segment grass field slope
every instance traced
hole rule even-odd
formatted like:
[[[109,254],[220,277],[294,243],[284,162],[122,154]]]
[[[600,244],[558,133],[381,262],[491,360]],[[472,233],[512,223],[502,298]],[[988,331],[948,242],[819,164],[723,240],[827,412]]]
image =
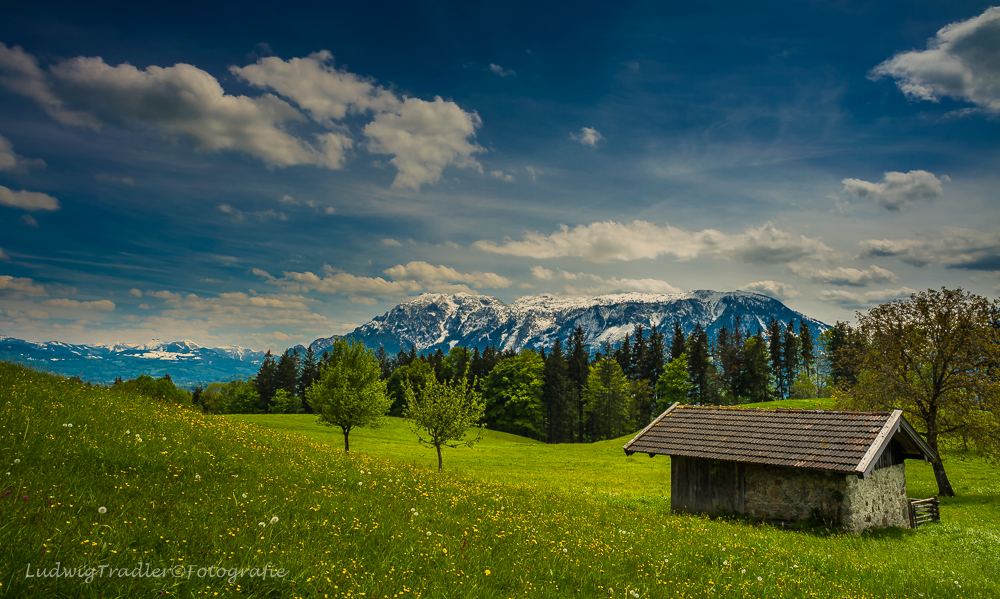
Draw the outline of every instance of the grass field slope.
[[[1000,597],[995,568],[1000,559],[1000,471],[977,458],[956,452],[946,461],[960,497],[943,501],[942,522],[913,531],[892,529],[851,536],[816,528],[789,530],[742,521],[669,514],[669,459],[623,455],[622,440],[586,445],[548,445],[494,432],[480,446],[445,453],[445,474],[437,474],[434,451],[419,447],[404,422],[395,420],[381,430],[352,432],[352,454],[343,453],[340,431],[319,427],[312,416],[207,416],[185,408],[0,363],[0,597],[444,597],[497,598],[524,597]],[[909,465],[910,496],[928,496],[934,492],[929,467]]]

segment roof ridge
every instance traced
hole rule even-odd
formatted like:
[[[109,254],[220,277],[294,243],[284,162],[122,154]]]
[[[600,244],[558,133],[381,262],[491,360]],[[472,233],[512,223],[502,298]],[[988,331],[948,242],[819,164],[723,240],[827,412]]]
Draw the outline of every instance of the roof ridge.
[[[677,408],[704,410],[738,411],[753,412],[784,413],[838,414],[869,415],[889,416],[892,412],[890,411],[863,411],[841,410],[808,409],[798,408],[783,408],[779,407],[773,408],[731,406],[699,406],[687,404],[685,405],[678,405]]]

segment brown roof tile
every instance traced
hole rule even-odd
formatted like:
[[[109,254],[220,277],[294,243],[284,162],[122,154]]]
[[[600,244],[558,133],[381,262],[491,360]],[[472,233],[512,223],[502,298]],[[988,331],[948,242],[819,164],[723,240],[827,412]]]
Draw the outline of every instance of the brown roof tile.
[[[849,472],[854,471],[889,419],[890,413],[854,412],[780,409],[776,410],[679,406],[664,415],[625,446],[627,452],[682,456],[776,465],[786,465]]]

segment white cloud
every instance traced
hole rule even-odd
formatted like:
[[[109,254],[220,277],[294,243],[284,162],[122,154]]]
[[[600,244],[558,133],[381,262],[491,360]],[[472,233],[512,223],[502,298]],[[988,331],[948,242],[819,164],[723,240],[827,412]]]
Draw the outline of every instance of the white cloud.
[[[868,269],[860,269],[845,267],[839,267],[831,269],[824,269],[813,265],[799,264],[790,264],[789,269],[798,276],[809,279],[814,282],[844,286],[850,286],[861,287],[875,284],[896,283],[900,278],[890,271],[872,264]]]
[[[42,302],[46,305],[54,307],[85,310],[106,311],[113,311],[116,307],[115,303],[109,300],[84,301],[80,301],[69,299],[52,299]]]
[[[525,169],[530,175],[533,182],[537,181],[537,175],[543,174],[543,171],[534,167],[530,166],[526,166]]]
[[[330,294],[346,294],[353,302],[371,305],[377,298],[393,298],[425,292],[455,293],[472,291],[469,285],[484,288],[507,288],[513,283],[508,279],[492,272],[479,272],[463,273],[443,265],[435,266],[419,260],[403,265],[397,265],[384,271],[392,280],[380,277],[361,277],[338,271],[329,265],[325,266],[326,274],[322,276],[309,272],[283,272],[282,278],[277,278],[260,269],[253,269],[253,273],[286,290],[294,292],[314,291]]]
[[[1000,7],[991,7],[978,16],[968,20],[949,24],[937,32],[936,36],[928,41],[926,50],[914,50],[900,53],[875,67],[868,76],[873,79],[888,77],[895,79],[898,87],[908,98],[937,102],[943,97],[965,100],[991,113],[1000,113],[1000,65],[997,42],[1000,37]]]
[[[915,266],[942,265],[952,268],[987,271],[1000,271],[1000,231],[985,232],[962,228],[944,227],[938,230],[924,233],[920,239],[868,240],[861,242],[862,250],[862,257],[880,257],[891,256],[898,257],[904,262]]]
[[[46,296],[47,294],[43,286],[35,283],[31,278],[21,278],[4,275],[0,275],[0,294],[20,296],[22,295],[35,296]]]
[[[476,241],[473,246],[487,252],[540,259],[563,257],[577,257],[600,263],[655,258],[662,255],[670,255],[679,260],[689,260],[702,255],[723,255],[744,262],[758,264],[778,264],[809,258],[825,258],[836,254],[833,250],[818,240],[780,230],[768,223],[756,228],[750,227],[741,234],[726,234],[714,229],[691,231],[669,225],[660,226],[638,220],[631,223],[608,221],[579,225],[571,229],[563,224],[559,230],[547,236],[537,232],[526,232],[520,242],[506,238],[503,245],[487,240]]]
[[[60,204],[57,199],[44,193],[27,191],[27,190],[14,191],[4,186],[0,185],[0,205],[2,205],[32,211],[40,210],[47,211],[55,211],[60,209]]]
[[[606,278],[591,273],[573,272],[562,270],[551,270],[540,266],[536,266],[531,269],[532,276],[537,279],[562,284],[563,292],[567,294],[576,294],[593,295],[620,292],[665,293],[679,293],[681,290],[664,281],[650,278],[641,279],[621,278],[616,277]]]
[[[35,227],[35,228],[39,227],[39,224],[35,218],[28,214],[24,214],[19,219],[21,223],[27,226]]]
[[[38,159],[27,159],[19,155],[14,152],[12,143],[0,134],[0,171],[22,171],[29,167],[45,167],[45,161]]]
[[[182,296],[180,294],[168,291],[169,290],[151,291],[152,290],[145,292],[145,295],[162,299],[173,300],[180,300]]]
[[[513,182],[516,178],[510,174],[506,174],[499,170],[490,171],[490,175],[495,178],[499,179],[506,182]]]
[[[404,102],[391,111],[380,113],[364,129],[364,133],[369,139],[367,146],[370,152],[378,154],[395,155],[390,161],[399,171],[393,182],[393,187],[408,187],[418,191],[422,184],[433,183],[440,179],[444,167],[452,165],[462,168],[473,168],[482,173],[482,167],[471,155],[485,150],[467,139],[474,137],[476,128],[480,126],[481,120],[476,112],[467,113],[453,102],[447,102],[438,96],[431,102],[407,97]]]
[[[842,180],[845,192],[857,198],[864,199],[869,198],[891,211],[898,210],[918,202],[928,202],[941,197],[943,193],[942,182],[951,181],[947,176],[943,176],[939,179],[931,173],[923,170],[915,170],[908,173],[894,172],[884,172],[884,183],[873,183],[858,179],[846,178]]]
[[[435,266],[423,261],[412,261],[405,265],[397,265],[385,270],[384,273],[397,281],[411,280],[420,282],[427,286],[431,286],[456,282],[466,283],[475,287],[492,288],[505,288],[513,284],[510,280],[494,273],[476,271],[469,273],[461,273],[454,269],[443,265]]]
[[[47,73],[38,68],[37,60],[16,47],[10,50],[0,44],[0,83],[12,90],[35,100],[54,118],[65,124],[98,127],[106,123],[123,127],[152,126],[169,136],[185,139],[196,149],[205,151],[234,150],[254,156],[275,167],[309,164],[336,169],[342,166],[345,151],[353,142],[340,133],[327,133],[317,137],[318,148],[284,131],[281,126],[285,122],[306,120],[300,112],[284,101],[269,93],[256,98],[228,95],[212,75],[192,65],[180,63],[170,67],[149,66],[144,71],[127,64],[109,66],[99,57],[77,57],[52,65]],[[65,107],[70,104],[80,109],[74,111]]]
[[[510,69],[509,70],[505,70],[499,65],[491,63],[489,67],[490,71],[502,77],[515,76],[516,72]]]
[[[785,283],[772,280],[763,280],[744,285],[738,288],[740,290],[758,293],[781,300],[793,299],[803,295],[791,285]]]
[[[579,133],[572,133],[569,138],[584,145],[592,147],[597,147],[598,142],[606,140],[605,139],[602,134],[594,128],[588,127],[582,127]]]
[[[832,303],[844,308],[853,309],[866,309],[893,299],[904,298],[908,297],[917,291],[908,287],[904,287],[895,290],[889,289],[860,293],[851,292],[844,290],[829,290],[821,291],[819,295],[822,300]]]
[[[131,296],[139,298],[143,296],[142,291],[136,288],[132,288],[129,292]]]
[[[231,72],[259,88],[270,88],[280,95],[293,101],[315,120],[329,124],[343,119],[348,113],[357,114],[369,111],[382,112],[396,108],[401,102],[391,91],[374,85],[372,81],[333,66],[333,56],[329,51],[323,50],[303,58],[294,58],[284,61],[276,57],[261,58],[256,64],[240,67],[230,67]]]
[[[381,241],[385,246],[400,247],[403,245],[398,241],[391,238],[383,238]]]

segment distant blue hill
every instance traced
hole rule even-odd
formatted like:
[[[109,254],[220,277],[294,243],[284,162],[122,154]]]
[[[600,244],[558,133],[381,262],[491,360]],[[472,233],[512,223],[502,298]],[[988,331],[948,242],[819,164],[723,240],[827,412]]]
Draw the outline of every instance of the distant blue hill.
[[[265,353],[234,346],[206,348],[189,341],[169,342],[155,341],[147,344],[75,345],[55,341],[35,343],[0,335],[0,359],[30,365],[41,370],[69,376],[78,376],[82,379],[97,384],[111,383],[119,376],[126,380],[144,374],[159,378],[168,372],[176,385],[186,387],[217,381],[223,381],[255,375]]]

